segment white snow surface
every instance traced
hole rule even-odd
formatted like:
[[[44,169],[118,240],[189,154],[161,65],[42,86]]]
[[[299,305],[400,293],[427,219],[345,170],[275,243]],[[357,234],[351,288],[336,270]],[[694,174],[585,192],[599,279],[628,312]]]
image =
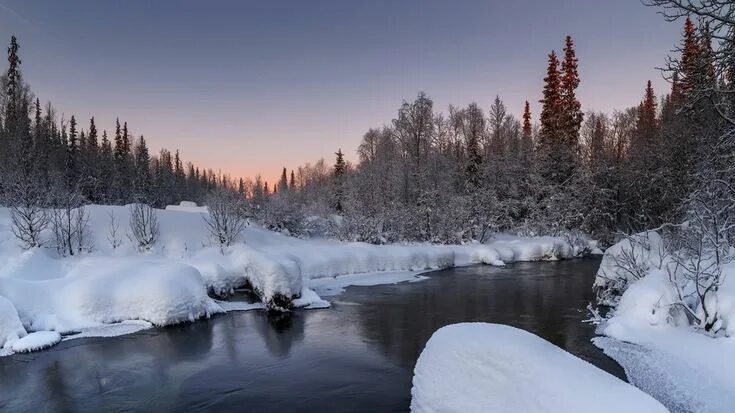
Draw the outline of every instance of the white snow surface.
[[[414,372],[411,407],[412,412],[430,413],[471,412],[636,412],[656,413],[669,411],[649,395],[529,332],[504,325],[481,323],[461,323],[443,327],[435,332],[427,343],[418,360]]]
[[[24,251],[20,248],[10,228],[10,215],[7,208],[0,208],[0,295],[6,299],[0,302],[0,347],[20,338],[27,332],[54,331],[64,334],[85,333],[107,335],[99,328],[112,323],[116,326],[108,333],[132,331],[140,326],[117,325],[135,320],[158,326],[190,321],[224,311],[253,309],[258,306],[225,305],[209,297],[208,292],[222,296],[249,284],[258,292],[267,307],[279,296],[293,298],[296,307],[323,308],[330,304],[319,297],[321,292],[337,293],[347,285],[367,285],[416,279],[419,272],[473,264],[503,265],[515,261],[553,260],[574,257],[579,251],[560,238],[545,237],[525,238],[500,236],[485,244],[451,245],[444,246],[423,244],[385,245],[340,242],[327,239],[300,239],[269,231],[253,224],[244,231],[238,242],[222,251],[212,242],[204,218],[208,208],[183,202],[179,205],[155,211],[160,228],[159,240],[149,251],[139,252],[130,235],[130,206],[86,206],[89,222],[86,238],[92,251],[61,258],[53,248],[50,230],[42,236],[47,246]],[[113,248],[110,231],[112,215],[119,225],[118,245]],[[17,318],[23,325],[18,329]]]

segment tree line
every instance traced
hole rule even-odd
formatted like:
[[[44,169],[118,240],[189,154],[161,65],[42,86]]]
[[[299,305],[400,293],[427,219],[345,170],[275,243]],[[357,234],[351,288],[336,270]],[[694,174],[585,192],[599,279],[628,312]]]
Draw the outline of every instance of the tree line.
[[[8,70],[0,80],[0,177],[0,200],[5,205],[21,204],[28,205],[55,206],[63,205],[71,199],[80,206],[87,203],[106,204],[124,204],[139,202],[159,207],[185,200],[201,201],[209,191],[221,187],[236,187],[229,177],[217,174],[210,169],[201,169],[189,162],[185,164],[177,150],[173,152],[163,148],[157,155],[150,153],[146,139],[141,135],[136,138],[130,133],[127,122],[117,120],[112,133],[99,129],[93,116],[87,121],[78,120],[74,115],[67,119],[59,115],[50,102],[42,107],[39,98],[34,96],[29,85],[22,76],[18,41],[13,35],[8,50]]]
[[[456,242],[485,239],[494,232],[512,232],[522,234],[567,234],[582,231],[609,243],[624,234],[688,219],[692,194],[704,187],[700,173],[711,160],[728,152],[716,143],[730,124],[721,117],[735,113],[734,94],[721,92],[735,83],[735,55],[722,50],[732,50],[732,38],[719,39],[718,50],[713,51],[713,30],[705,21],[698,25],[687,17],[678,53],[669,59],[666,74],[672,88],[657,96],[649,81],[643,89],[641,103],[609,114],[583,111],[575,90],[579,87],[578,61],[571,36],[566,37],[560,58],[554,50],[548,55],[539,118],[535,123],[527,101],[520,120],[514,117],[499,97],[495,97],[486,113],[476,102],[463,107],[450,106],[446,113],[437,112],[430,97],[420,92],[414,101],[404,101],[393,120],[384,126],[366,131],[357,150],[359,161],[354,165],[345,164],[341,149],[332,168],[322,161],[300,166],[288,181],[285,167],[277,191],[264,198],[260,178],[251,186],[261,219],[271,226],[305,234],[326,234],[375,243],[405,241]]]

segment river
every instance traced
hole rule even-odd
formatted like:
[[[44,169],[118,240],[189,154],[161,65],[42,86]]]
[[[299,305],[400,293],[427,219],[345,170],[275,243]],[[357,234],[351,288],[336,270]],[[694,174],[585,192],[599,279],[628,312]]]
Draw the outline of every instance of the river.
[[[528,330],[609,372],[624,379],[623,369],[590,343],[595,327],[582,322],[588,316],[585,309],[592,298],[591,286],[600,260],[592,258],[544,263],[518,263],[506,267],[476,266],[432,272],[425,281],[368,287],[350,287],[343,294],[330,298],[332,309],[299,311],[280,316],[258,311],[228,313],[206,320],[113,338],[91,338],[66,341],[46,351],[0,358],[0,411],[84,411],[249,411],[264,412],[361,411],[369,412],[406,411],[410,403],[412,370],[424,345],[434,331],[444,325],[466,321],[483,321],[512,325]]]

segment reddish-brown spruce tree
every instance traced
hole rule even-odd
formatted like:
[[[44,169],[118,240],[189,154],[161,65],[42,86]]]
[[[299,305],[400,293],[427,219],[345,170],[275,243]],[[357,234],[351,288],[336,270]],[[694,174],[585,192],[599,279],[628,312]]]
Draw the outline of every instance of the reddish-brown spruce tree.
[[[563,143],[571,154],[575,153],[579,138],[579,133],[583,119],[583,115],[580,103],[576,96],[575,91],[580,84],[580,80],[578,72],[578,61],[571,36],[567,36],[565,40],[564,55],[564,59],[561,65],[561,97],[562,113]]]
[[[685,22],[684,31],[684,35],[680,65],[680,88],[683,95],[689,94],[696,86],[699,69],[699,60],[701,44],[697,37],[697,31],[691,19],[687,18]]]
[[[532,132],[531,116],[530,109],[530,105],[528,101],[525,102],[523,117],[523,122],[522,131],[524,139],[528,138],[530,139]]]
[[[547,75],[544,79],[543,99],[539,102],[543,104],[540,116],[541,129],[540,132],[540,149],[551,149],[551,146],[560,142],[561,89],[561,82],[559,70],[559,62],[555,51],[552,51],[548,57]]]
[[[657,104],[655,94],[650,80],[648,80],[643,99],[639,106],[636,128],[636,147],[640,150],[650,149],[650,145],[654,143],[657,135],[657,128],[658,126],[656,116]]]

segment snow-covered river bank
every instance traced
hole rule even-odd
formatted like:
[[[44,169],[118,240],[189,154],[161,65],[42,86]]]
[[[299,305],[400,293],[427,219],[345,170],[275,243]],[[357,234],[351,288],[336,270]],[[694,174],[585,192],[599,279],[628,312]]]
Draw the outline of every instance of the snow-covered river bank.
[[[389,411],[409,409],[413,371],[418,357],[430,336],[440,327],[456,322],[481,321],[507,324],[528,330],[618,377],[624,377],[622,369],[591,343],[595,327],[582,322],[587,316],[585,309],[593,294],[590,286],[600,260],[583,259],[543,263],[518,263],[505,267],[473,266],[434,272],[421,282],[349,288],[343,293],[329,298],[333,305],[329,310],[295,311],[289,316],[273,316],[261,311],[228,313],[194,323],[151,329],[112,339],[91,338],[66,341],[49,350],[0,358],[0,377],[14,377],[4,382],[0,394],[0,411],[50,410],[98,411],[123,409],[169,411],[242,409],[244,405],[253,411]]]
[[[232,305],[212,299],[230,294],[237,288],[248,287],[257,294],[264,307],[280,311],[293,307],[320,308],[328,305],[313,289],[332,295],[346,285],[372,285],[413,276],[417,272],[477,264],[499,266],[520,261],[553,260],[576,257],[591,247],[584,241],[573,244],[561,238],[549,237],[525,238],[498,236],[483,244],[449,245],[410,244],[400,245],[375,245],[326,239],[298,239],[251,225],[233,245],[222,248],[213,242],[206,224],[207,207],[181,206],[165,210],[151,210],[151,220],[156,222],[156,240],[142,249],[130,232],[132,207],[91,205],[84,208],[87,226],[76,233],[79,249],[65,250],[53,249],[53,234],[41,233],[45,246],[22,250],[14,234],[7,209],[0,208],[0,356],[31,351],[57,344],[61,336],[79,333],[110,335],[110,330],[100,332],[101,328],[115,323],[113,330],[120,333],[120,321],[139,329],[142,325],[165,326],[201,319],[233,309]]]

